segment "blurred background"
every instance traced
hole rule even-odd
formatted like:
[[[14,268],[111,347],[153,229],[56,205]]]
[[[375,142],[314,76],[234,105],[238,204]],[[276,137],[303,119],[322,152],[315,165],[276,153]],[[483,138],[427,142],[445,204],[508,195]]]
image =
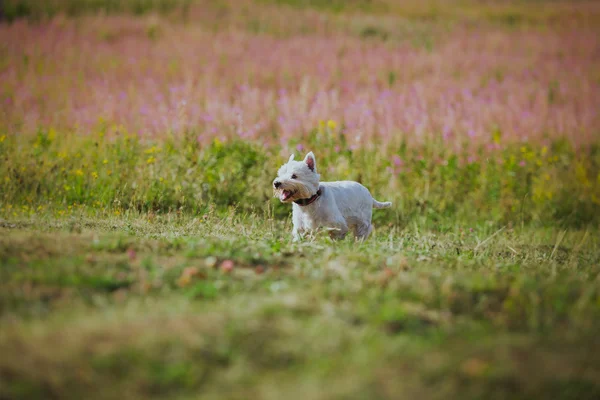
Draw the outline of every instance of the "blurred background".
[[[596,208],[600,203],[597,144],[600,123],[598,23],[600,19],[600,3],[587,1],[508,0],[504,1],[278,0],[46,0],[3,0],[0,57],[0,129],[17,142],[38,135],[29,152],[14,152],[13,166],[37,156],[46,162],[12,168],[5,162],[3,190],[6,201],[26,198],[31,204],[41,192],[53,199],[60,189],[60,202],[112,209],[115,197],[128,208],[206,210],[209,204],[259,210],[271,196],[269,184],[278,165],[293,152],[315,151],[325,180],[358,179],[377,193],[391,193],[398,212],[383,214],[382,220],[406,223],[420,215],[425,222],[459,214],[503,224],[516,220],[581,225],[597,220]],[[97,146],[88,148],[80,141],[93,135],[114,139],[120,135],[135,139],[136,146],[120,154]],[[273,202],[277,215],[284,216],[288,210]],[[166,148],[158,142],[173,139],[179,143]],[[86,163],[70,156],[85,153]],[[79,137],[68,146],[64,137]]]
[[[350,145],[359,146],[366,142],[407,140],[421,142],[433,136],[456,148],[465,136],[470,142],[489,143],[493,131],[498,129],[507,140],[525,141],[566,136],[576,143],[588,143],[598,131],[598,48],[597,29],[599,9],[597,2],[571,2],[524,0],[501,1],[275,0],[244,1],[164,0],[3,0],[2,51],[2,127],[11,131],[31,132],[41,126],[89,133],[104,124],[114,130],[117,125],[143,137],[196,130],[203,140],[233,138],[281,144],[300,139],[323,121],[335,121],[337,130],[343,130]]]

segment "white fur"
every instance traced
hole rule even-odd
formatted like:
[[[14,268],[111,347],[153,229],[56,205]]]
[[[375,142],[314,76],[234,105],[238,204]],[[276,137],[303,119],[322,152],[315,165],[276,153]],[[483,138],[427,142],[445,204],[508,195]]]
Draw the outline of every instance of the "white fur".
[[[329,229],[330,236],[335,239],[343,239],[349,230],[353,231],[355,237],[361,240],[366,239],[372,230],[371,220],[373,208],[387,208],[391,206],[391,202],[379,202],[373,198],[367,188],[360,184],[352,181],[320,182],[316,166],[316,161],[313,153],[309,152],[303,161],[294,161],[294,155],[279,169],[277,178],[273,182],[275,191],[282,202],[289,203],[296,200],[310,198],[321,188],[321,196],[309,205],[303,206],[293,203],[293,237],[296,241],[306,233],[310,233],[322,227]]]

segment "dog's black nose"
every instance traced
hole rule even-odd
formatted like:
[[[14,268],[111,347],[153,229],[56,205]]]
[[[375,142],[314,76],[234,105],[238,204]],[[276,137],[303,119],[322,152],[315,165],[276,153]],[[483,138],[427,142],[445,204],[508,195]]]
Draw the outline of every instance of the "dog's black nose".
[[[281,186],[281,182],[277,181],[275,182],[273,183],[275,184],[273,184],[275,188],[279,188]]]

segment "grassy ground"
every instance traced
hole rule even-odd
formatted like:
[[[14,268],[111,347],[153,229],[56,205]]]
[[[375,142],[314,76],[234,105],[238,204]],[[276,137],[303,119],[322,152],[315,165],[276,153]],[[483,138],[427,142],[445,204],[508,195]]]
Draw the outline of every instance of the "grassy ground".
[[[173,214],[151,216],[133,213],[101,218],[80,214],[58,219],[47,215],[0,221],[0,354],[0,398],[103,398],[112,397],[203,398],[482,398],[532,398],[593,399],[600,395],[599,323],[600,319],[599,242],[598,230],[516,229],[459,229],[444,233],[422,230],[417,223],[403,228],[382,226],[368,243],[332,242],[324,235],[300,244],[290,243],[290,222],[254,216],[195,217]]]

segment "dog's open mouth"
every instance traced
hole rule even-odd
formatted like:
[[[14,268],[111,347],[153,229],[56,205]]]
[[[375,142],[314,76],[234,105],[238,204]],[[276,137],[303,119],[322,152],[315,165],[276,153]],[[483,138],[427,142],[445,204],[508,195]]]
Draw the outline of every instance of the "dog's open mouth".
[[[288,190],[282,190],[281,194],[280,195],[280,200],[282,201],[286,201],[290,199],[290,198],[296,193]]]

